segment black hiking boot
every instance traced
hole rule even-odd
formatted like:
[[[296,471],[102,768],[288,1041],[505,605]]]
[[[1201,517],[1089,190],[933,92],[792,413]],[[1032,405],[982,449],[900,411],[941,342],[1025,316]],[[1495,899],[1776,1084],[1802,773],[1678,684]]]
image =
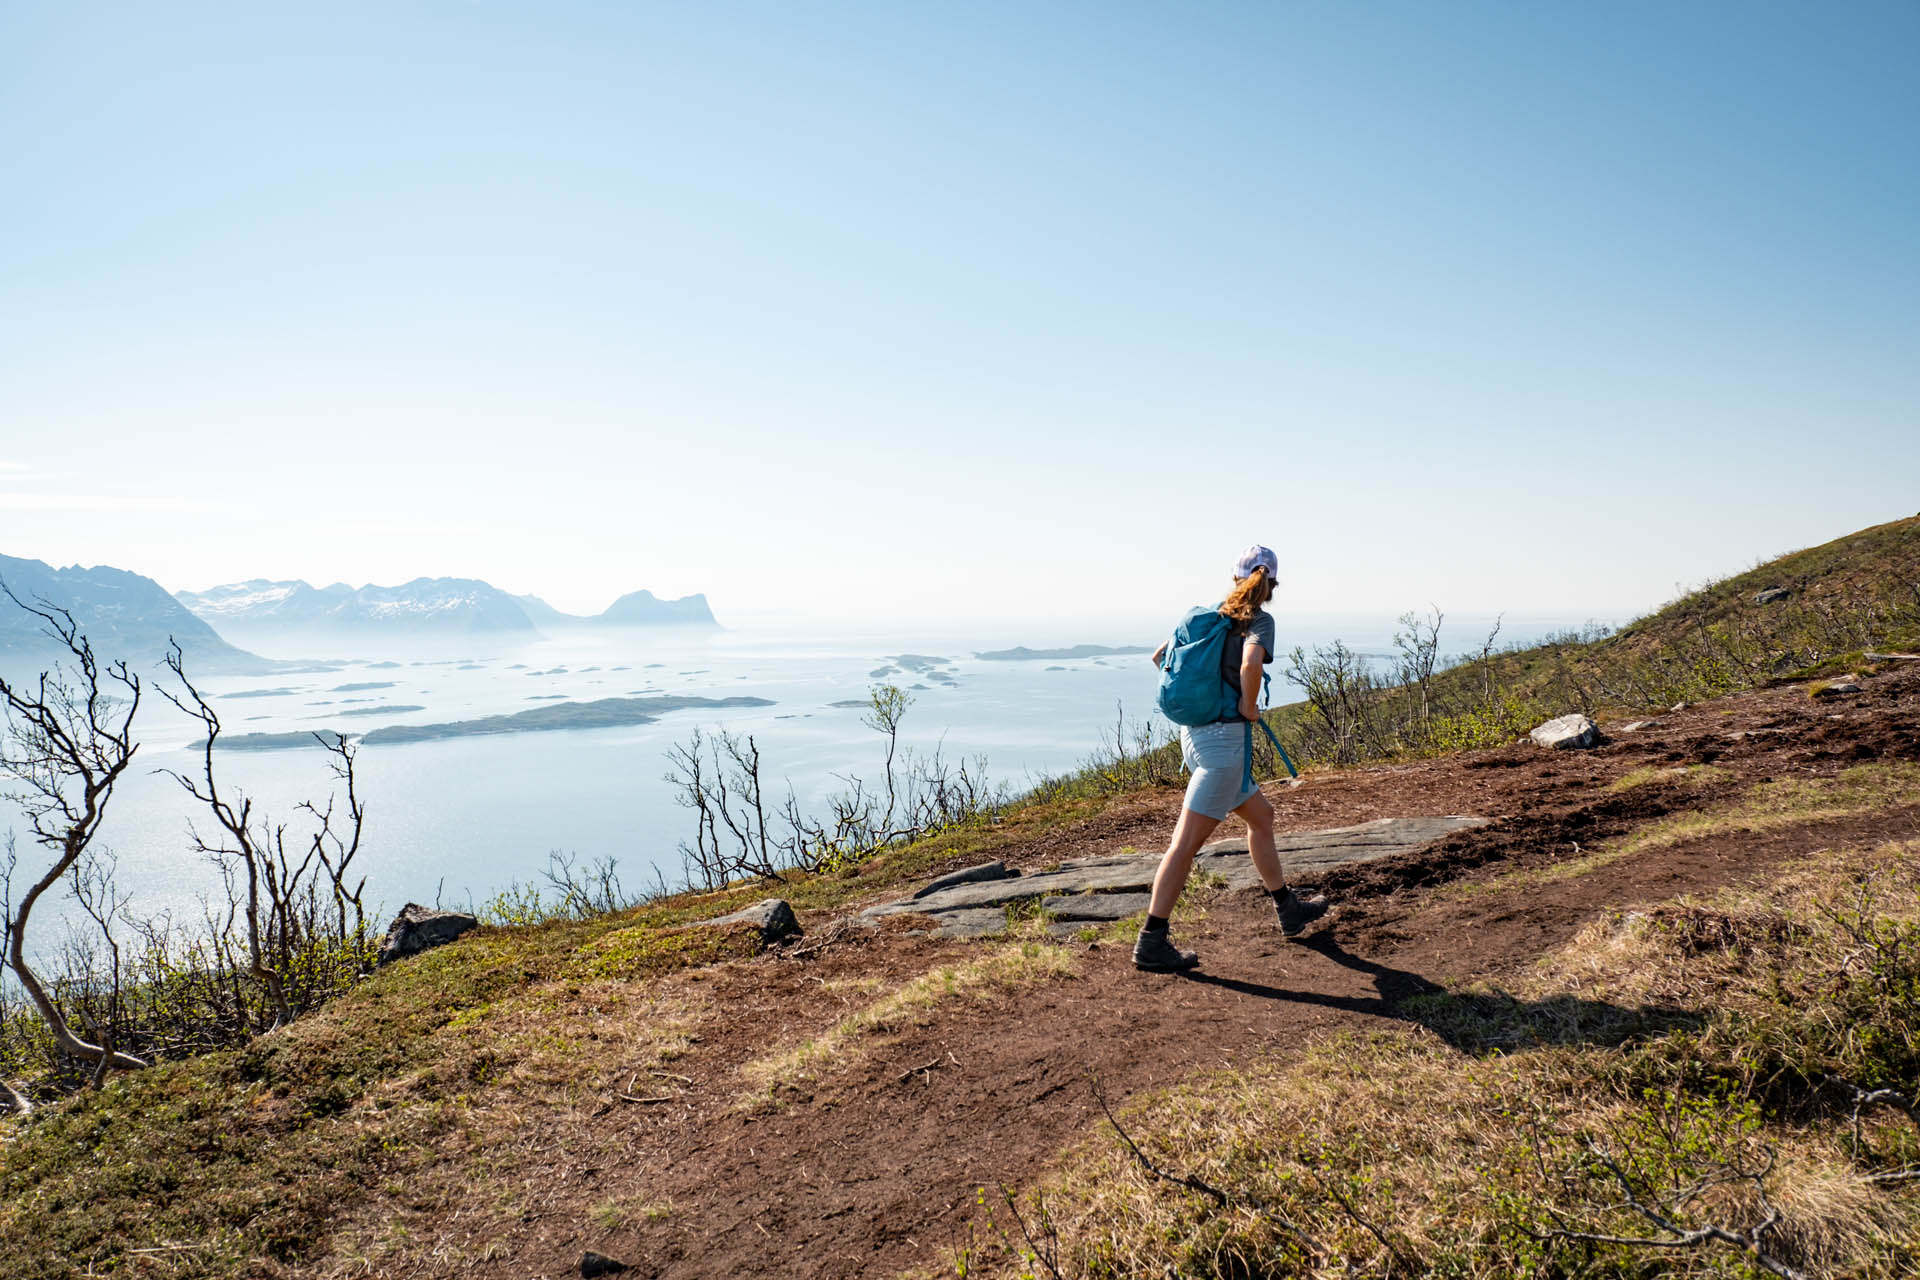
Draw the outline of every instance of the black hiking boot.
[[[1138,969],[1151,972],[1175,972],[1187,970],[1200,964],[1197,953],[1178,949],[1171,943],[1168,932],[1163,929],[1150,931],[1143,929],[1139,934],[1133,954],[1133,964]]]
[[[1329,909],[1328,900],[1323,896],[1303,897],[1296,892],[1289,890],[1284,900],[1276,901],[1276,911],[1283,936],[1290,939],[1299,937],[1308,926],[1325,915]]]

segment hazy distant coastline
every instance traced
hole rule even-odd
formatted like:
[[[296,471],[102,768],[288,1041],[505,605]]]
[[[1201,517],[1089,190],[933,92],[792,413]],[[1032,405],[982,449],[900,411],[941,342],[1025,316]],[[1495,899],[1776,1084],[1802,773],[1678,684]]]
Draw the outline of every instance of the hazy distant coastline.
[[[303,580],[255,579],[174,594],[178,602],[207,623],[246,629],[301,629],[380,634],[397,632],[533,634],[544,628],[672,625],[714,627],[718,625],[703,594],[663,600],[645,589],[623,595],[597,616],[563,614],[535,595],[513,595],[478,579],[423,577],[391,588],[369,584],[355,589],[342,582],[317,589]]]
[[[1022,646],[1001,650],[979,651],[974,654],[976,659],[990,661],[1066,660],[1108,656],[1149,654],[1153,650],[1142,646],[1106,646],[1090,644],[1082,644],[1066,648],[1035,649]]]

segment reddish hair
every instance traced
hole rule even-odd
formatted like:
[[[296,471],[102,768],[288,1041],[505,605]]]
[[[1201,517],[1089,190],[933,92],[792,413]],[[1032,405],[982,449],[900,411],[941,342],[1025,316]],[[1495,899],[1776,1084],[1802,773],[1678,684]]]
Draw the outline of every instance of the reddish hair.
[[[1238,580],[1221,605],[1220,612],[1242,626],[1251,623],[1257,611],[1267,603],[1273,595],[1274,585],[1264,566],[1258,566],[1246,578]]]

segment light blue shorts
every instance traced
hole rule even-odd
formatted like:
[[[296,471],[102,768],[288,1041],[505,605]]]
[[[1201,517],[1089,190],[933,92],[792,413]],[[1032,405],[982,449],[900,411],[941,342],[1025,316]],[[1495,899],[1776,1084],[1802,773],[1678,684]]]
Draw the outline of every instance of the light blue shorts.
[[[1192,774],[1184,801],[1185,808],[1217,820],[1223,819],[1258,792],[1258,787],[1246,788],[1248,728],[1244,723],[1235,721],[1181,729],[1181,740],[1184,763]]]

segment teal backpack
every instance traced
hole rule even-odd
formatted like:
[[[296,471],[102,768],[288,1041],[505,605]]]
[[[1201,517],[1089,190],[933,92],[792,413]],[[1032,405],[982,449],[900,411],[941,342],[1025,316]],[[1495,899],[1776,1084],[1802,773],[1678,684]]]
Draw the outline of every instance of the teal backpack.
[[[1193,727],[1237,719],[1240,694],[1238,673],[1225,670],[1226,642],[1234,623],[1215,608],[1195,607],[1181,620],[1163,656],[1157,694],[1158,709],[1171,723]],[[1261,718],[1258,723],[1291,776],[1299,778],[1297,769],[1270,726]],[[1252,789],[1252,722],[1246,724],[1247,739],[1244,787]],[[1269,678],[1262,672],[1263,700]]]
[[[1239,700],[1237,683],[1228,679],[1223,668],[1227,638],[1232,633],[1233,621],[1214,608],[1194,607],[1179,623],[1163,657],[1157,693],[1158,710],[1172,723],[1185,726],[1202,726],[1236,718]]]

